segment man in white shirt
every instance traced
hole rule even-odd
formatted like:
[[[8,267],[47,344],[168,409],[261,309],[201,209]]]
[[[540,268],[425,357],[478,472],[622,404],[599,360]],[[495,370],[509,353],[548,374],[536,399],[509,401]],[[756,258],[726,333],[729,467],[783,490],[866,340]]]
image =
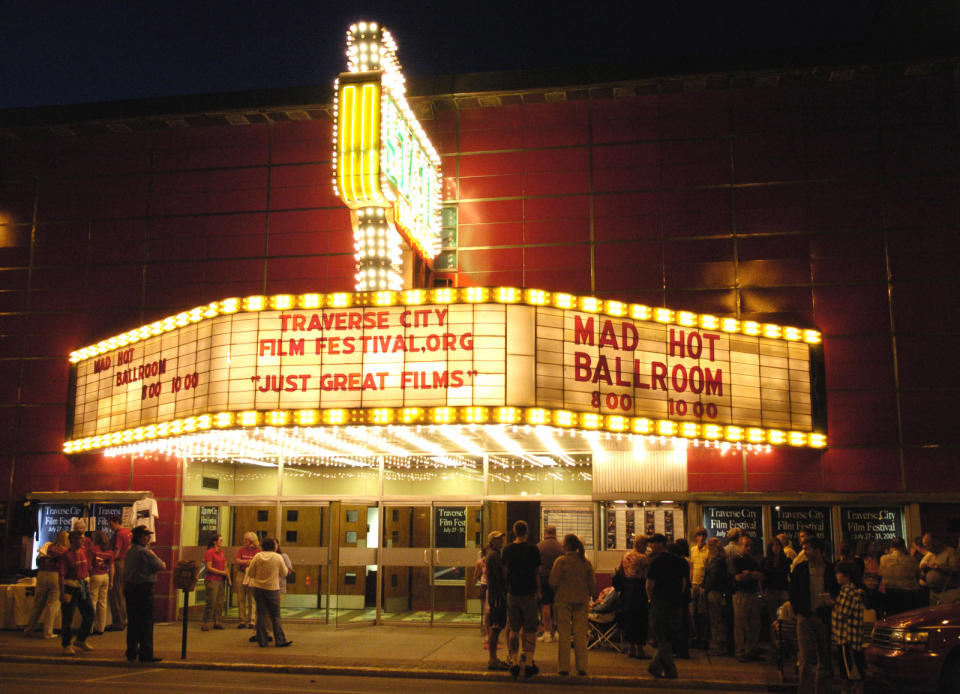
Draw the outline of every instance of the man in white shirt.
[[[927,552],[920,563],[920,570],[923,577],[923,582],[928,588],[930,592],[930,604],[935,605],[956,602],[960,602],[960,560],[955,549],[946,545],[937,537],[927,532],[923,537],[923,547]]]
[[[252,558],[246,570],[244,581],[252,588],[257,611],[256,636],[260,647],[266,647],[268,643],[267,624],[272,623],[276,647],[290,646],[293,642],[286,639],[281,623],[280,606],[280,581],[285,580],[288,570],[282,556],[276,553],[277,542],[272,538],[267,538],[262,541],[261,551]]]
[[[887,553],[880,557],[879,569],[886,597],[886,611],[888,615],[896,614],[923,606],[926,601],[922,599],[927,595],[921,591],[919,581],[919,568],[916,561],[907,554],[905,541],[899,537],[893,539]]]

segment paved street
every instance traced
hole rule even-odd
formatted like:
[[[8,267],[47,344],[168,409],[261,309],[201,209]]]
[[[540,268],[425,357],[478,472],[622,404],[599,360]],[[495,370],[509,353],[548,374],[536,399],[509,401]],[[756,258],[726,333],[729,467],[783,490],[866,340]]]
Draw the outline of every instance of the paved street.
[[[476,681],[444,681],[417,679],[390,679],[378,677],[299,675],[295,674],[222,671],[186,671],[174,669],[89,666],[68,663],[54,666],[47,664],[5,663],[0,674],[0,692],[35,693],[60,693],[66,689],[85,690],[112,688],[139,691],[170,692],[205,692],[228,691],[238,694],[248,692],[286,694],[309,692],[313,694],[378,694],[386,692],[421,694],[442,689],[447,694],[490,694],[492,683]],[[583,685],[529,682],[522,684],[525,692],[560,694],[584,691]],[[700,689],[677,688],[670,691],[692,694]]]

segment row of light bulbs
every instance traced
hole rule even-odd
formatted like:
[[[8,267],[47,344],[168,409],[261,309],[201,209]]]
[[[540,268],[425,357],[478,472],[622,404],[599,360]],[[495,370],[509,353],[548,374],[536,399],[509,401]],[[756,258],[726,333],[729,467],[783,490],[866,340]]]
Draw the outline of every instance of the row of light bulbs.
[[[349,292],[264,295],[228,298],[182,312],[140,327],[72,352],[69,359],[73,363],[220,315],[268,310],[278,310],[365,307],[385,307],[401,305],[472,303],[520,304],[551,307],[694,328],[812,344],[821,344],[822,334],[816,330],[669,309],[536,289],[523,289],[512,287],[472,287],[458,288],[444,288]]]
[[[222,412],[191,417],[105,434],[66,441],[63,446],[64,453],[78,453],[127,444],[216,430],[267,427],[339,427],[347,425],[372,425],[377,426],[429,424],[436,425],[479,425],[496,424],[505,425],[550,426],[563,429],[622,434],[753,444],[765,444],[820,448],[826,446],[826,436],[820,433],[670,420],[576,412],[543,408],[488,407],[441,407],[427,408],[405,407],[398,408],[303,410],[290,410]]]

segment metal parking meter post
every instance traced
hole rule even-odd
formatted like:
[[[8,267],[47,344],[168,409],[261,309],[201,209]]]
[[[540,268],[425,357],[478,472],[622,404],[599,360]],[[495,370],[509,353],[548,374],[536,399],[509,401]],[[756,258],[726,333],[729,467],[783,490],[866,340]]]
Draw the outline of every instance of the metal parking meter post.
[[[198,580],[200,566],[195,560],[182,560],[177,564],[173,577],[175,587],[183,590],[183,617],[181,653],[181,659],[186,659],[187,639],[189,615],[189,598],[190,592],[194,590]]]
[[[190,594],[188,590],[183,589],[184,605],[182,632],[181,655],[181,659],[186,659],[187,639],[189,615],[189,598]]]

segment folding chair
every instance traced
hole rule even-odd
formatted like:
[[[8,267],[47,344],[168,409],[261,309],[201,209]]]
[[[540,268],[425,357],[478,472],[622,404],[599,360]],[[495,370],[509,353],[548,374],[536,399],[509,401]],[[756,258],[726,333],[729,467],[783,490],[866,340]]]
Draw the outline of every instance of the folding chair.
[[[588,618],[588,629],[587,646],[588,650],[607,645],[618,653],[622,653],[623,649],[621,644],[620,629],[615,613],[589,613]]]

